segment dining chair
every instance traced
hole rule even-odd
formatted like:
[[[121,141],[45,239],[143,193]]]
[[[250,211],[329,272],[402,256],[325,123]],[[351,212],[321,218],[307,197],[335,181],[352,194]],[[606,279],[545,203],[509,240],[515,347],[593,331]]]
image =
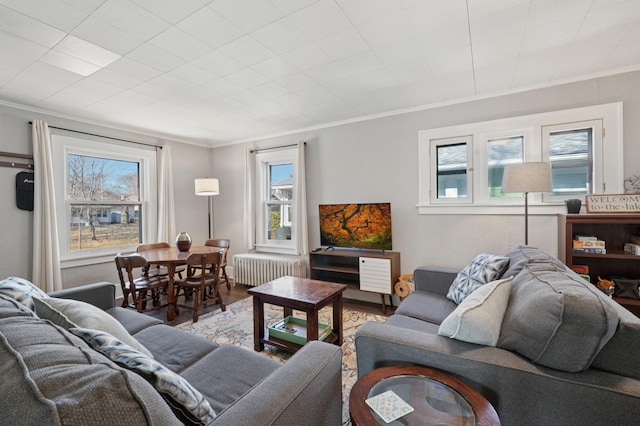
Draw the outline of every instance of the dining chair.
[[[161,308],[160,295],[162,292],[166,293],[168,282],[167,276],[147,276],[143,275],[134,279],[134,270],[138,269],[143,270],[150,268],[148,262],[141,256],[137,254],[127,254],[129,255],[118,254],[115,258],[115,263],[117,268],[123,294],[123,298],[122,307],[130,307],[135,309],[139,312],[143,312],[151,310],[156,310]],[[153,308],[147,309],[147,301],[152,300]],[[129,302],[129,294],[132,298],[132,303]]]
[[[206,240],[204,246],[217,247],[222,248],[223,252],[222,260],[219,266],[219,272],[221,281],[225,283],[228,290],[231,287],[229,278],[226,272],[227,260],[227,255],[230,248],[230,239],[219,239],[213,238]]]
[[[193,322],[197,322],[200,307],[209,304],[219,304],[222,311],[227,310],[219,290],[220,283],[219,268],[224,255],[220,252],[214,252],[212,253],[193,253],[188,256],[186,260],[186,264],[188,268],[188,272],[185,279],[175,281],[175,293],[176,313],[179,313],[179,306],[193,311]],[[178,299],[180,295],[185,296],[185,303],[179,304]],[[201,271],[198,275],[193,274],[195,266]],[[189,298],[193,298],[193,305],[185,304]]]
[[[166,266],[158,265],[148,265],[150,266],[143,270],[143,275],[149,277],[162,276],[160,277],[168,276],[168,269]],[[170,244],[163,242],[159,242],[157,243],[151,243],[141,244],[137,246],[136,251],[138,253],[145,250],[157,249],[170,248]],[[185,270],[185,266],[177,266],[175,272],[179,278],[182,278],[182,274]]]

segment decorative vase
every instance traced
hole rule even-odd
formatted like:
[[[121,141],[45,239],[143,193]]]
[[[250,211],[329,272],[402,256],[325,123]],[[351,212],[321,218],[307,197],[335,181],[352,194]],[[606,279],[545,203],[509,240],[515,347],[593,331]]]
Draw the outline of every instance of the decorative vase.
[[[187,232],[181,232],[176,238],[176,245],[179,251],[185,252],[189,250],[191,246],[192,242],[192,240],[190,236]]]
[[[578,214],[580,213],[581,205],[582,203],[580,199],[570,199],[565,201],[567,209],[568,214]]]

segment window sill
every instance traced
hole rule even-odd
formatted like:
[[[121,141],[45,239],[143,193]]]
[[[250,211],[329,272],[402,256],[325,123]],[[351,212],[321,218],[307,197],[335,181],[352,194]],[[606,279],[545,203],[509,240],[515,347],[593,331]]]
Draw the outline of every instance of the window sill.
[[[419,215],[524,215],[524,200],[519,204],[489,205],[481,205],[477,204],[471,205],[464,205],[460,204],[454,205],[416,205]],[[532,204],[530,203],[528,207],[528,215],[535,215],[549,216],[567,212],[564,204]]]

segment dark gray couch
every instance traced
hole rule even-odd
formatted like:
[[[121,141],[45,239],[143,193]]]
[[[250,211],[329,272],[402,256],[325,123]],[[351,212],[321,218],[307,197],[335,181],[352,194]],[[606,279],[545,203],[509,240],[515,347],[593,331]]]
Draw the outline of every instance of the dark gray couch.
[[[115,306],[115,285],[108,283],[97,283],[54,293],[50,296],[85,301],[106,310],[122,323],[129,332],[152,353],[155,359],[187,380],[205,396],[218,414],[212,424],[233,425],[336,425],[341,423],[341,348],[322,342],[310,342],[284,364],[256,353],[234,346],[221,346],[184,331],[164,325],[160,321],[134,311]],[[181,424],[162,397],[140,376],[115,364],[64,329],[37,317],[28,309],[6,296],[0,294],[0,365],[3,382],[0,423],[15,425],[76,425],[93,424],[128,425],[135,424],[172,425]]]
[[[382,366],[398,364],[418,364],[442,370],[465,381],[491,402],[500,416],[503,425],[636,425],[640,418],[640,320],[564,266],[560,261],[533,247],[521,246],[507,253],[511,264],[502,277],[515,276],[497,347],[482,346],[438,335],[439,324],[458,306],[446,298],[447,292],[458,271],[425,267],[416,268],[414,276],[416,290],[402,301],[395,313],[384,324],[366,323],[356,332],[355,341],[359,376]]]

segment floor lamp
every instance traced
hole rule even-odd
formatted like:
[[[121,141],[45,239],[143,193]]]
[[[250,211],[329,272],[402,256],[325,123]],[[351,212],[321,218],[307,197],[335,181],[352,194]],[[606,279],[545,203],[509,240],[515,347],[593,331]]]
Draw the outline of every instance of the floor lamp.
[[[517,164],[509,165],[504,168],[501,193],[524,193],[525,201],[525,244],[528,244],[528,192],[552,192],[551,170],[550,163],[546,162],[527,162]]]
[[[199,196],[208,196],[208,224],[209,238],[212,238],[212,196],[219,194],[219,182],[217,178],[196,178],[195,181],[195,194]]]

